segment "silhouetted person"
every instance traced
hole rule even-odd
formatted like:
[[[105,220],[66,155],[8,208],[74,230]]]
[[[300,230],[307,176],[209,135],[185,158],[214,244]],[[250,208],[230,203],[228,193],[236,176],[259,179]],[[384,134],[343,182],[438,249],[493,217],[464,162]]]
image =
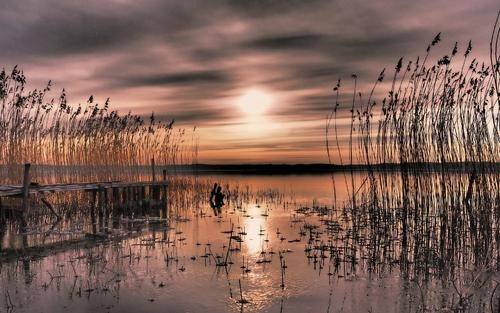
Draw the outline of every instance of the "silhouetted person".
[[[221,213],[221,209],[224,204],[224,193],[223,195],[221,186],[218,186],[215,195],[215,207],[220,215]]]
[[[210,206],[214,211],[214,213],[217,217],[218,211],[216,207],[216,202],[215,200],[218,188],[218,184],[216,183],[215,183],[211,192],[209,200]]]
[[[215,183],[213,188],[211,192],[209,202],[211,207],[214,211],[214,213],[217,217],[221,213],[221,209],[224,204],[224,199],[225,195],[222,192],[222,187]]]

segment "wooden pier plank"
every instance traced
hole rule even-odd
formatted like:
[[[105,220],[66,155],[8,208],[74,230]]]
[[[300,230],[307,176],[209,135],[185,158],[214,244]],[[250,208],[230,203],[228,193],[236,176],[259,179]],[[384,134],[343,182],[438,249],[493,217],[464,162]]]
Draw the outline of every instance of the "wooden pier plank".
[[[118,181],[83,183],[60,184],[38,185],[31,185],[29,188],[29,194],[33,194],[74,191],[88,191],[99,190],[99,188],[116,188],[131,187],[154,186],[165,186],[169,183],[164,180],[162,181],[122,182]],[[2,185],[0,188],[0,197],[19,196],[23,195],[24,186],[10,185]]]

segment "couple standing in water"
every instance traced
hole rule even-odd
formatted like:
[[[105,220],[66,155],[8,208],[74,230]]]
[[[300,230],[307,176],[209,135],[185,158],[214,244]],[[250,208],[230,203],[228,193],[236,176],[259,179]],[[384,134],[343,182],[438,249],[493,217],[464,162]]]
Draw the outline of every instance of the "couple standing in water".
[[[222,192],[222,187],[216,183],[215,183],[210,195],[210,199],[209,200],[211,208],[213,209],[216,216],[221,214],[221,209],[224,204],[224,195]]]

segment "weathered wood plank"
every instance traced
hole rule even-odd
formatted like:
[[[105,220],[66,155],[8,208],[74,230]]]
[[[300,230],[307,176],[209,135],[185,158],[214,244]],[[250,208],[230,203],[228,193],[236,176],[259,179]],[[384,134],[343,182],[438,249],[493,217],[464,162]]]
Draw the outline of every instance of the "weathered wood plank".
[[[25,212],[28,209],[29,205],[29,201],[30,181],[30,175],[29,171],[31,166],[32,165],[28,163],[24,165],[23,185],[22,190],[23,201],[22,204],[22,208]]]
[[[74,191],[90,191],[99,190],[99,188],[116,188],[131,187],[154,186],[165,186],[169,183],[165,180],[161,181],[123,182],[118,181],[104,182],[81,183],[61,184],[37,185],[32,184],[29,188],[29,194],[33,194]],[[0,188],[0,197],[17,196],[23,196],[23,186],[9,185],[2,185]]]

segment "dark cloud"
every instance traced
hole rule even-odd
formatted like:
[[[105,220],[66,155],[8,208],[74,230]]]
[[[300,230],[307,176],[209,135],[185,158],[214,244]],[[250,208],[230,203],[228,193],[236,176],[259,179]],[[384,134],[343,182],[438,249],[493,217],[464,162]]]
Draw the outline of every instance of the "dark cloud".
[[[275,50],[303,49],[311,49],[318,44],[325,40],[325,36],[318,34],[309,34],[291,34],[276,36],[270,36],[256,39],[244,44],[245,47],[249,47],[262,49]]]
[[[115,47],[129,43],[137,39],[143,30],[142,25],[130,20],[119,14],[109,15],[104,12],[94,11],[81,7],[66,5],[61,2],[52,1],[44,6],[40,6],[32,2],[23,4],[23,0],[11,4],[7,3],[0,20],[0,43],[2,47],[3,53],[18,54],[27,54],[33,56],[37,56],[94,52]],[[9,9],[13,10],[19,10],[24,13],[17,12],[20,16],[6,14]]]
[[[162,37],[162,40],[172,40],[178,33],[206,25],[206,16],[193,14],[194,5],[210,14],[210,9],[205,2],[195,1],[189,4],[178,2],[151,1],[140,3],[125,1],[111,1],[105,2],[92,0],[83,2],[61,1],[56,0],[28,1],[7,1],[2,5],[2,12],[0,14],[0,42],[3,50],[0,54],[56,55],[82,54],[99,52],[104,53],[127,46],[133,46],[150,37]]]
[[[321,3],[326,3],[329,1],[317,0],[258,0],[242,1],[226,0],[228,6],[244,16],[248,16],[260,18],[278,14],[285,14],[292,11],[303,10],[307,10],[315,6],[321,5]]]
[[[225,113],[223,109],[209,108],[202,109],[198,108],[187,109],[170,112],[169,114],[163,114],[157,115],[157,118],[161,120],[169,120],[174,119],[178,123],[185,125],[186,124],[198,125],[200,120],[204,121],[203,125],[215,124],[219,121],[225,117]]]
[[[343,76],[347,73],[351,72],[353,68],[347,68],[340,65],[335,66],[331,65],[321,64],[314,64],[310,65],[303,65],[299,66],[296,70],[296,77],[307,79],[328,79],[330,80],[336,76]]]
[[[413,57],[423,54],[427,45],[437,32],[442,32],[443,41],[432,54],[439,56],[449,52],[456,40],[463,45],[470,39],[474,40],[474,57],[484,58],[488,50],[490,24],[494,19],[499,6],[495,0],[465,1],[424,0],[416,1],[382,0],[378,1],[348,0],[262,0],[244,1],[222,0],[144,0],[74,1],[52,0],[1,0],[0,9],[0,67],[10,68],[19,63],[36,88],[52,78],[58,88],[66,87],[72,101],[79,101],[92,94],[102,98],[110,96],[116,108],[126,111],[131,108],[142,115],[154,110],[163,119],[175,118],[179,124],[208,126],[206,146],[231,147],[236,150],[257,149],[260,143],[263,160],[271,152],[287,160],[291,158],[303,160],[300,151],[321,145],[325,115],[331,107],[333,97],[332,86],[342,77],[342,103],[349,103],[352,91],[351,73],[358,74],[358,89],[363,92],[369,90],[383,67],[389,73],[400,56]],[[243,133],[247,126],[241,110],[236,103],[239,96],[252,88],[265,89],[278,99],[266,114],[274,128],[261,134],[259,138],[245,138]],[[382,87],[376,93],[377,97],[383,93]]]
[[[118,84],[124,87],[158,86],[181,85],[197,86],[201,84],[211,84],[225,82],[229,80],[228,75],[220,71],[195,71],[191,72],[183,72],[164,74],[159,74],[147,76],[131,76],[120,78]]]
[[[315,121],[323,120],[331,111],[335,106],[335,100],[336,102],[335,93],[331,90],[318,90],[316,93],[302,96],[298,96],[293,99],[286,108],[282,108],[278,107],[270,112],[275,116],[286,121],[287,120],[317,120]],[[339,109],[346,109],[350,108],[350,102],[352,99],[352,94],[346,93],[339,98]],[[342,111],[339,111],[339,115],[341,115]]]

